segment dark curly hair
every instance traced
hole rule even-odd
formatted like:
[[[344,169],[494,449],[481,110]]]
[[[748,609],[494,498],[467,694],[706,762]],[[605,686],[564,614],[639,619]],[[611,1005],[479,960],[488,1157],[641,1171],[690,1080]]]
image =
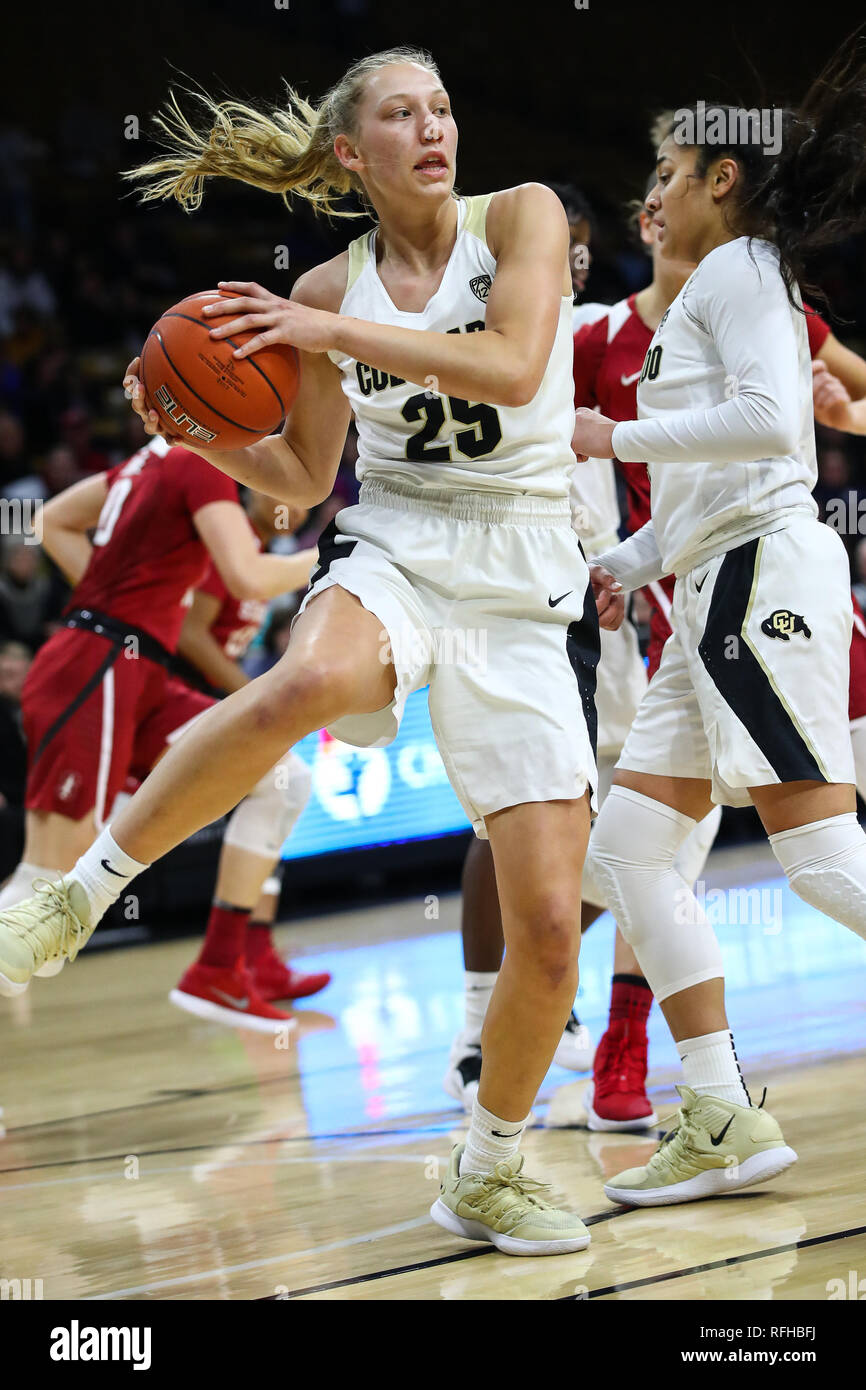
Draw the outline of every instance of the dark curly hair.
[[[817,251],[866,228],[866,27],[861,26],[839,49],[809,89],[798,108],[782,110],[782,137],[778,153],[767,153],[759,142],[748,139],[743,110],[728,103],[704,103],[704,110],[722,111],[727,119],[727,134],[737,131],[730,144],[697,143],[696,177],[703,178],[716,159],[735,158],[744,177],[741,195],[725,202],[726,223],[733,234],[763,238],[777,245],[781,270],[792,304],[795,284],[804,283],[807,258]],[[670,137],[686,112],[696,117],[698,103],[658,116],[651,131],[657,144]],[[691,144],[679,130],[677,143]],[[823,297],[812,285],[808,292]]]

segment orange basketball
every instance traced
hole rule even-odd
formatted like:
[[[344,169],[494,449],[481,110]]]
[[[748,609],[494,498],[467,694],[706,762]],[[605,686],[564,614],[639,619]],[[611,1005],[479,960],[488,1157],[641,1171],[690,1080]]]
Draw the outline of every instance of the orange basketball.
[[[217,297],[239,297],[232,292],[207,291],[191,295],[166,311],[151,330],[141,353],[140,374],[149,406],[157,411],[167,431],[216,450],[241,448],[276,432],[297,397],[301,369],[296,348],[286,345],[269,346],[244,359],[235,359],[232,352],[256,335],[250,331],[222,339],[210,338],[209,329],[228,320],[201,316],[202,307]]]

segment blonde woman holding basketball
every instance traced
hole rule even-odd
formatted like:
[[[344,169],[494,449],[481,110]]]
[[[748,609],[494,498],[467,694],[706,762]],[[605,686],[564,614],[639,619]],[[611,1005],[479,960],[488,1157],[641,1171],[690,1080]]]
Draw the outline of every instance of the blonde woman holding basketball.
[[[74,956],[109,904],[136,873],[240,799],[286,747],[323,725],[348,742],[382,745],[394,738],[408,693],[430,681],[430,719],[452,784],[478,834],[491,840],[500,892],[507,954],[486,1018],[482,1078],[466,1144],[455,1149],[432,1216],[450,1231],[515,1254],[564,1253],[585,1247],[590,1235],[578,1218],[549,1204],[522,1171],[519,1139],[568,1017],[577,984],[580,884],[595,776],[593,736],[598,617],[585,559],[570,524],[572,299],[566,218],[553,191],[531,184],[472,199],[453,195],[457,130],[437,68],[424,53],[398,49],[357,62],[315,111],[292,93],[292,111],[265,117],[237,104],[207,105],[214,128],[199,136],[174,105],[163,124],[171,152],[136,172],[150,198],[173,196],[190,209],[198,205],[206,177],[224,175],[281,193],[293,191],[328,212],[350,188],[364,192],[378,223],[338,257],[301,277],[287,302],[256,285],[225,284],[243,296],[213,313],[215,335],[258,329],[241,356],[267,343],[293,343],[302,353],[301,389],[283,433],[239,451],[201,454],[238,481],[297,505],[313,505],[330,494],[352,409],[358,422],[360,503],[341,512],[320,542],[319,562],[285,657],[272,670],[204,716],[64,880],[0,919],[0,980],[21,981],[58,949]],[[597,604],[606,626],[620,622],[623,603],[609,581]],[[158,418],[146,407],[135,364],[129,369],[134,405],[155,432]],[[455,634],[485,633],[486,665],[460,656],[481,646],[448,640]]]

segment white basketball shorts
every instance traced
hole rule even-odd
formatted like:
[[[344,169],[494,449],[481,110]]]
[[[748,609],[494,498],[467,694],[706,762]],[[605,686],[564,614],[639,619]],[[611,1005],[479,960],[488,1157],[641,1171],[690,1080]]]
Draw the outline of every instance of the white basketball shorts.
[[[479,838],[487,838],[483,817],[523,802],[579,798],[596,786],[594,692],[599,650],[598,620],[585,557],[571,526],[567,500],[431,489],[369,478],[362,486],[359,504],[342,510],[319,539],[319,561],[300,611],[329,586],[338,585],[356,596],[382,623],[382,659],[395,664],[396,684],[393,702],[376,713],[339,719],[328,730],[337,739],[360,746],[384,746],[395,738],[408,694],[428,684],[431,724],[449,779]]]
[[[848,715],[849,652],[852,626],[848,560],[842,540],[827,526],[809,517],[797,517],[784,527],[705,562],[676,580],[672,611],[673,634],[664,647],[659,669],[651,680],[617,764],[618,768],[676,777],[711,779],[713,801],[734,806],[750,805],[747,788],[803,780],[855,783]]]

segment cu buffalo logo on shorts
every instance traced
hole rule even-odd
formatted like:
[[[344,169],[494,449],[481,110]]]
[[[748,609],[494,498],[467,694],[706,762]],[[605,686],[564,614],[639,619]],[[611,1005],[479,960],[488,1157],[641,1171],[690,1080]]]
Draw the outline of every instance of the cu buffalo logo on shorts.
[[[483,274],[470,279],[469,286],[474,295],[482,302],[486,303],[490,290],[492,282],[491,277],[487,274]]]
[[[778,638],[787,642],[793,634],[800,632],[809,640],[812,634],[810,629],[802,616],[785,609],[776,610],[768,617],[764,619],[761,625],[761,631],[770,637]]]

